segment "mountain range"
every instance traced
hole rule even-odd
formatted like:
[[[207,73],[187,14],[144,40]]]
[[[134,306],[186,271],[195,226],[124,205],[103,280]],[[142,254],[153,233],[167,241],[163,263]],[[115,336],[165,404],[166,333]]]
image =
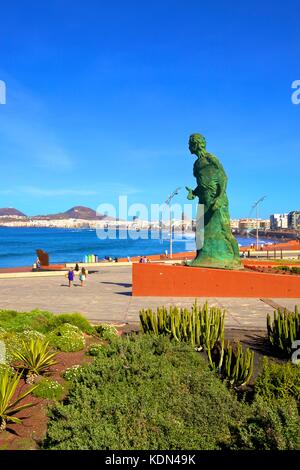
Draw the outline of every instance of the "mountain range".
[[[3,217],[17,217],[15,216],[22,217],[26,217],[26,215],[25,214],[21,212],[16,209],[12,208],[0,208],[0,216]]]
[[[14,208],[0,208],[0,217],[5,217],[9,218],[18,216],[19,217],[27,217],[31,219],[42,219],[46,220],[71,219],[97,220],[104,220],[102,219],[111,220],[116,220],[111,217],[107,216],[103,214],[99,214],[94,210],[90,208],[83,206],[75,206],[64,212],[53,214],[32,216],[28,216],[20,211]]]

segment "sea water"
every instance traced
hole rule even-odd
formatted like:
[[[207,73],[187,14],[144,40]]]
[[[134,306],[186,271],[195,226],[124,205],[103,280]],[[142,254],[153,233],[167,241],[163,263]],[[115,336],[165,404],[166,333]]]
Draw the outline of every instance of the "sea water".
[[[38,228],[22,228],[0,227],[0,267],[32,266],[36,259],[36,249],[42,249],[49,254],[50,263],[83,262],[86,254],[96,254],[101,260],[106,256],[116,257],[141,256],[169,252],[170,236],[168,232],[163,233],[146,231],[128,231],[123,230],[110,232],[101,231],[98,238],[96,230],[84,229]],[[175,232],[173,238],[173,253],[195,250],[195,234],[186,232],[182,234]],[[238,243],[244,247],[257,242],[252,238],[243,238],[237,237]],[[262,238],[260,242],[267,243]]]

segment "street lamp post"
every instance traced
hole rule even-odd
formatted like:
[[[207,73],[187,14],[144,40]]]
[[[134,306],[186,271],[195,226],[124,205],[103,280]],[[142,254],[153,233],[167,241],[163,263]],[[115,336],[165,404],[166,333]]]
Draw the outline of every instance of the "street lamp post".
[[[165,202],[169,207],[169,213],[170,219],[169,223],[170,237],[170,259],[172,259],[173,253],[173,236],[172,231],[173,228],[172,219],[171,202],[174,196],[178,194],[181,188],[179,187],[178,187],[171,193]]]
[[[253,204],[252,209],[256,208],[256,251],[258,251],[259,242],[259,238],[258,231],[259,233],[259,228],[258,223],[259,225],[258,214],[258,209],[259,203],[261,203],[266,197],[267,196],[263,196]]]

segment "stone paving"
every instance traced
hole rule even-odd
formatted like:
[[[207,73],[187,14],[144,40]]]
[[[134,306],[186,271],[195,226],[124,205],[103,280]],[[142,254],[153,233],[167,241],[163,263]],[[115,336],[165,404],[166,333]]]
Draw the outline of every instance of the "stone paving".
[[[77,277],[73,286],[70,290],[67,280],[64,275],[57,277],[6,279],[0,279],[0,309],[11,309],[19,311],[29,311],[35,309],[49,310],[56,313],[67,312],[80,312],[94,323],[104,321],[122,323],[134,323],[139,321],[138,315],[140,308],[154,307],[164,305],[191,306],[195,299],[191,298],[159,297],[131,297],[131,267],[125,266],[114,266],[103,268],[89,274],[86,285],[81,289]],[[198,298],[198,303],[204,303],[207,299],[210,305],[218,306],[227,311],[226,328],[232,328],[254,330],[264,330],[266,326],[266,313],[272,313],[277,304],[292,311],[297,303],[300,307],[300,298],[294,299],[269,299],[241,298]]]

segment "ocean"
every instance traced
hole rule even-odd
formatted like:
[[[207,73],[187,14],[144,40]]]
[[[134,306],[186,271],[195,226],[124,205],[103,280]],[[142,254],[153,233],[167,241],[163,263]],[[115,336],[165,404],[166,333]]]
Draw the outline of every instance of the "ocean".
[[[0,227],[0,268],[5,268],[23,266],[31,266],[36,260],[36,249],[42,249],[49,254],[50,263],[79,262],[84,261],[84,256],[88,254],[95,254],[101,259],[107,256],[116,257],[139,256],[164,253],[169,247],[169,233],[165,232],[161,238],[158,232],[147,233],[149,231],[129,231],[121,230],[115,234],[116,238],[106,238],[111,232],[100,231],[101,239],[97,237],[96,230],[82,229],[38,228],[22,228]],[[195,250],[194,234],[188,233],[182,235],[174,232],[173,253]],[[252,238],[243,238],[237,237],[238,243],[243,246],[257,242]],[[260,242],[267,242],[261,239]]]

